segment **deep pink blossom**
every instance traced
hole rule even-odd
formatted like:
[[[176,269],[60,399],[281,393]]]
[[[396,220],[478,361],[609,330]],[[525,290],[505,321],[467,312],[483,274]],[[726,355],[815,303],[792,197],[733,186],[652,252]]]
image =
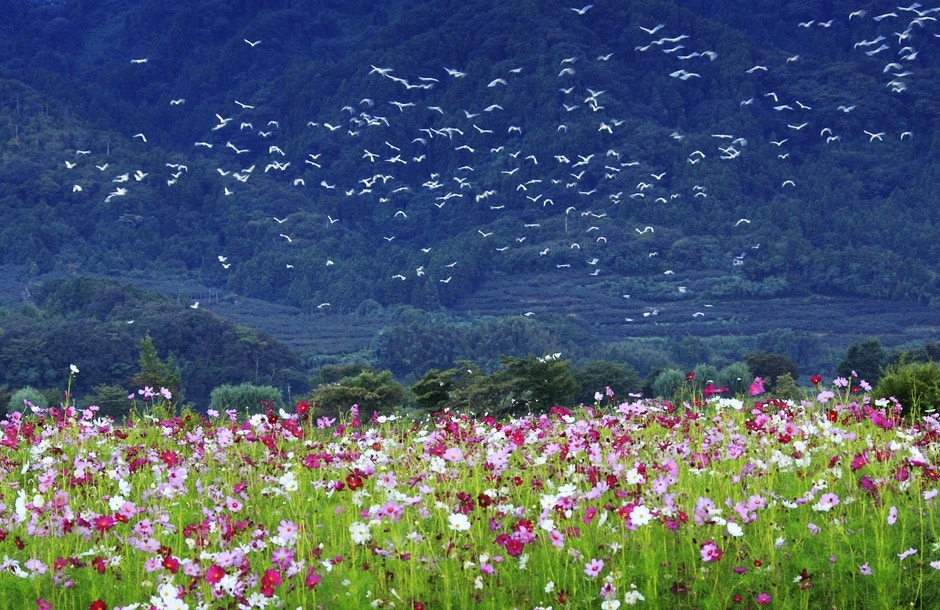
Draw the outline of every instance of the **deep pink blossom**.
[[[750,384],[749,388],[749,392],[751,396],[757,396],[763,394],[765,391],[763,378],[759,377],[755,377],[754,381]]]

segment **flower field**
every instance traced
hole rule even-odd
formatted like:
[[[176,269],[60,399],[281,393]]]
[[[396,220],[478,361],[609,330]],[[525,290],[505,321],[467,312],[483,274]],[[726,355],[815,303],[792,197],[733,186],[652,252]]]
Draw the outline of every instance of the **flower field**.
[[[96,416],[94,408],[24,409],[3,419],[0,459],[0,607],[52,609],[417,608],[709,608],[934,608],[940,606],[939,421],[927,416],[916,425],[900,421],[896,404],[870,404],[867,397],[836,386],[799,405],[771,400],[717,398],[691,406],[634,398],[624,402],[607,395],[592,407],[564,408],[504,421],[445,412],[419,420],[361,415],[355,407],[339,421],[311,416],[308,405],[240,420],[233,412],[155,418],[141,414],[122,426]]]

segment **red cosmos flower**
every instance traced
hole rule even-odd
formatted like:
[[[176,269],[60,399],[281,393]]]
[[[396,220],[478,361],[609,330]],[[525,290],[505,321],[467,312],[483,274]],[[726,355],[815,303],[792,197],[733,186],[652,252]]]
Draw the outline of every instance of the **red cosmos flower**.
[[[261,593],[266,597],[272,597],[274,594],[274,588],[280,585],[282,581],[282,578],[278,570],[268,569],[264,573],[261,579],[260,588]]]
[[[524,544],[519,540],[515,538],[510,537],[506,542],[505,548],[507,553],[511,556],[516,557],[522,554],[524,548]]]
[[[163,450],[160,455],[160,459],[165,463],[167,467],[171,468],[176,466],[179,462],[179,457],[177,453],[173,451],[167,450]]]
[[[685,380],[688,382],[692,382],[695,376],[695,372],[691,371],[686,375]]]
[[[363,479],[359,474],[355,473],[351,473],[346,476],[346,483],[350,490],[355,490],[363,486]]]
[[[305,401],[301,401],[296,404],[295,408],[295,412],[299,415],[305,415],[309,413],[310,409],[309,402]]]
[[[214,585],[219,583],[225,575],[224,570],[220,566],[213,564],[206,571],[204,577],[207,582]]]
[[[98,573],[103,575],[105,573],[107,565],[103,557],[99,556],[95,556],[92,561],[92,565]]]
[[[810,379],[811,383],[815,386],[818,386],[822,381],[822,377],[819,375],[813,375]]]
[[[100,532],[103,533],[109,530],[114,526],[116,521],[114,517],[110,515],[101,515],[93,519],[95,528]]]
[[[89,610],[107,610],[107,604],[103,600],[99,599],[92,602],[89,607]]]
[[[175,557],[169,556],[165,556],[162,562],[162,566],[173,574],[176,574],[179,568],[179,561]]]

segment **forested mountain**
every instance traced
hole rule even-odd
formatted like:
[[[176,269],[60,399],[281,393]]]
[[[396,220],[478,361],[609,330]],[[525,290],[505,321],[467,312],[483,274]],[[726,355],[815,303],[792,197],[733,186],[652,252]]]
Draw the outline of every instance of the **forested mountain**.
[[[275,302],[317,315],[405,305],[426,312],[565,318],[566,309],[540,297],[539,285],[503,308],[493,294],[540,279],[568,295],[586,291],[618,321],[603,321],[605,344],[658,332],[636,326],[658,324],[671,309],[690,336],[703,324],[727,324],[740,300],[819,296],[893,300],[929,308],[939,304],[937,210],[940,11],[917,4],[825,2],[730,2],[598,1],[582,8],[560,1],[311,2],[273,1],[118,2],[0,0],[0,42],[0,264],[26,266],[25,282],[55,272],[191,280],[226,292]],[[578,344],[556,323],[548,338],[537,321],[527,320],[531,337],[514,348]],[[395,361],[394,342],[413,348],[404,326],[382,337],[372,351]],[[467,332],[440,352],[440,358],[461,357],[454,345],[480,345]]]

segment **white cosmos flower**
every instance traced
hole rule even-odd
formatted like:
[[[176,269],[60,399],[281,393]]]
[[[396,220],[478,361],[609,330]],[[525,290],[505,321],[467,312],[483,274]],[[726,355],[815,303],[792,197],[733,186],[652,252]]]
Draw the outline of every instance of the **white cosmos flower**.
[[[293,492],[298,490],[299,485],[295,476],[292,471],[288,471],[278,479],[278,480],[283,489],[287,492]]]
[[[633,524],[638,527],[645,525],[651,522],[652,516],[650,509],[642,504],[634,507],[630,514],[630,519]]]
[[[458,513],[448,515],[449,527],[450,529],[456,531],[466,531],[470,529],[470,523],[467,515]]]
[[[125,500],[121,495],[114,495],[109,499],[108,503],[111,510],[115,512],[119,510],[124,504]]]
[[[356,544],[364,544],[371,539],[371,535],[368,524],[356,521],[351,524],[348,529],[351,535],[352,541]]]

